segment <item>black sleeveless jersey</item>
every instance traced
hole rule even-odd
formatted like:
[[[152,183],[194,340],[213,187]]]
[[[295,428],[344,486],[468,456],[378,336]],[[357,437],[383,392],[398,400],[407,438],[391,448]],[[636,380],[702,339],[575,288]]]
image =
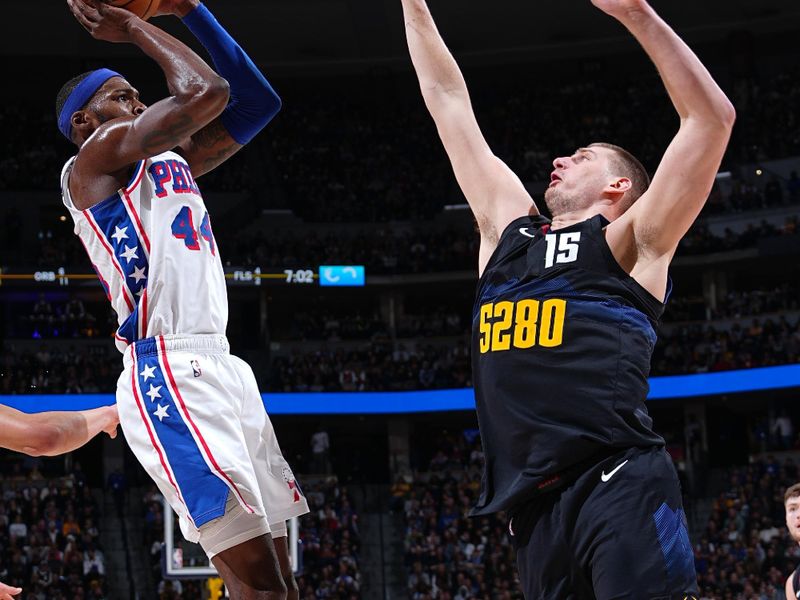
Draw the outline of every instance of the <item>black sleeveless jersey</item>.
[[[551,232],[548,218],[532,215],[517,219],[506,228],[479,281],[473,314],[472,357],[476,403],[485,458],[481,495],[472,514],[485,514],[514,508],[536,494],[552,488],[563,475],[624,448],[663,445],[665,441],[651,430],[652,422],[645,407],[651,357],[656,339],[655,326],[665,307],[620,267],[606,242],[604,229],[609,221],[598,215],[588,220]]]

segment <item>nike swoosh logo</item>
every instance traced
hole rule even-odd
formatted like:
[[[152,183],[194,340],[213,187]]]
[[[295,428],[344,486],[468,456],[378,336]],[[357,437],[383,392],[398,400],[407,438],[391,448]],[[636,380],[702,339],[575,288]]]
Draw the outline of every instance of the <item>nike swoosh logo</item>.
[[[606,482],[610,480],[616,473],[618,471],[629,461],[626,460],[620,464],[607,474],[606,474],[604,470],[601,474],[601,481]]]
[[[530,238],[534,238],[535,237],[535,233],[533,234],[529,233],[528,229],[530,229],[526,227],[521,227],[520,229],[519,227],[519,232],[523,235],[524,235]]]

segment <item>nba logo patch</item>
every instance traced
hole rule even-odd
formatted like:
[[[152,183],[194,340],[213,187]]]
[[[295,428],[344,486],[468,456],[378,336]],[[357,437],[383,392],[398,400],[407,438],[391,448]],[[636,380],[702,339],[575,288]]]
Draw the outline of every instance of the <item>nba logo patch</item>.
[[[293,495],[293,502],[295,503],[300,502],[301,499],[300,490],[292,472],[289,468],[285,467],[282,470],[282,474],[288,488]]]
[[[202,374],[202,370],[201,370],[199,361],[195,359],[194,359],[190,361],[191,367],[192,365],[193,373],[195,378],[200,377]]]

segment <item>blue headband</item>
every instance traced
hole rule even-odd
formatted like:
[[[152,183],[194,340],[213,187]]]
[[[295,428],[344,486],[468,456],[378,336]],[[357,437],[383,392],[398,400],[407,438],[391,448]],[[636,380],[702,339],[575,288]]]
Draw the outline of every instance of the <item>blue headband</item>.
[[[66,138],[71,141],[71,135],[72,131],[71,118],[74,113],[82,109],[102,85],[112,77],[123,77],[118,73],[110,69],[102,68],[92,72],[77,85],[66,100],[59,115],[58,122],[59,129]]]

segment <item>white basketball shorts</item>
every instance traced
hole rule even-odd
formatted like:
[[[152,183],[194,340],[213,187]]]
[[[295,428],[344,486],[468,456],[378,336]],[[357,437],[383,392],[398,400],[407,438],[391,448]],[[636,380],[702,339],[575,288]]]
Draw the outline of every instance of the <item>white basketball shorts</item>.
[[[127,349],[124,356],[125,368],[118,382],[117,401],[122,429],[132,451],[178,515],[184,538],[203,544],[202,527],[226,514],[226,502],[230,493],[245,512],[262,518],[265,532],[291,518],[309,512],[306,500],[281,452],[251,369],[245,362],[230,354],[227,339],[220,335],[194,335],[190,336],[159,336],[138,341]],[[220,540],[214,539],[215,553],[221,551]],[[247,540],[231,540],[230,547]]]

